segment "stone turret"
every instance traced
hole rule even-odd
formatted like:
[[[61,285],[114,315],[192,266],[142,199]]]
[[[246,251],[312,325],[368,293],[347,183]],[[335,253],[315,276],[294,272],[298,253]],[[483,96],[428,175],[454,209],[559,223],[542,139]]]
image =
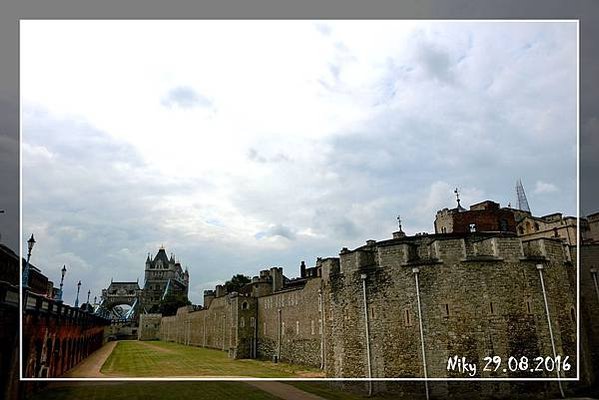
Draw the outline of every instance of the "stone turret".
[[[214,300],[215,296],[215,292],[212,290],[204,290],[203,305],[204,308],[209,308],[212,301]]]

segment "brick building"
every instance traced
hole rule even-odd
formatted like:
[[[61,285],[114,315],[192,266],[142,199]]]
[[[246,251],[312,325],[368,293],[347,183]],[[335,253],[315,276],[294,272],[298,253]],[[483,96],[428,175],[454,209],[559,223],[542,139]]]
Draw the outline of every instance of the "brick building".
[[[451,209],[446,208],[437,212],[436,218],[434,223],[435,233],[458,233],[481,232],[516,232],[516,222],[514,210],[510,208],[500,208],[499,204],[489,200],[472,205],[469,210],[464,209],[458,202],[458,207]]]

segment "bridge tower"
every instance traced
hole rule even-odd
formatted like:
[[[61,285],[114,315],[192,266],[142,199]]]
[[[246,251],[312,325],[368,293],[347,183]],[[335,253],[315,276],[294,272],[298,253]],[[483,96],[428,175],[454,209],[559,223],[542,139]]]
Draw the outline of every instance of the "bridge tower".
[[[162,245],[158,252],[153,258],[148,254],[145,265],[145,280],[143,288],[143,299],[142,303],[144,312],[156,312],[161,300],[169,294],[188,296],[189,276],[187,269],[184,271],[180,263],[175,260],[174,254],[167,256],[166,251]]]

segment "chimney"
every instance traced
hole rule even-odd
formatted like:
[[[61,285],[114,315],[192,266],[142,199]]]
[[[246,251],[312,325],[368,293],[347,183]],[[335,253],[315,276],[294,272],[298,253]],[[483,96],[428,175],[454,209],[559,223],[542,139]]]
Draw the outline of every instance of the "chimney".
[[[275,267],[271,267],[273,268],[270,268],[270,274],[272,281],[272,288],[273,292],[275,292],[282,289],[283,287],[283,279],[282,268]]]
[[[301,261],[300,268],[300,276],[301,278],[305,278],[306,276],[306,266],[304,261]]]

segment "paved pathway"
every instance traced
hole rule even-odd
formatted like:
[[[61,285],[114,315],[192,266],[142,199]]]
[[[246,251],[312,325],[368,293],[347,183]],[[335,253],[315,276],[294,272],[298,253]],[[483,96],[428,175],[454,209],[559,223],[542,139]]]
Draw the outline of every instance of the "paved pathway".
[[[82,378],[105,377],[107,376],[99,372],[102,366],[114,349],[118,341],[112,341],[108,342],[85,359],[80,363],[63,375],[63,377],[70,378]]]

